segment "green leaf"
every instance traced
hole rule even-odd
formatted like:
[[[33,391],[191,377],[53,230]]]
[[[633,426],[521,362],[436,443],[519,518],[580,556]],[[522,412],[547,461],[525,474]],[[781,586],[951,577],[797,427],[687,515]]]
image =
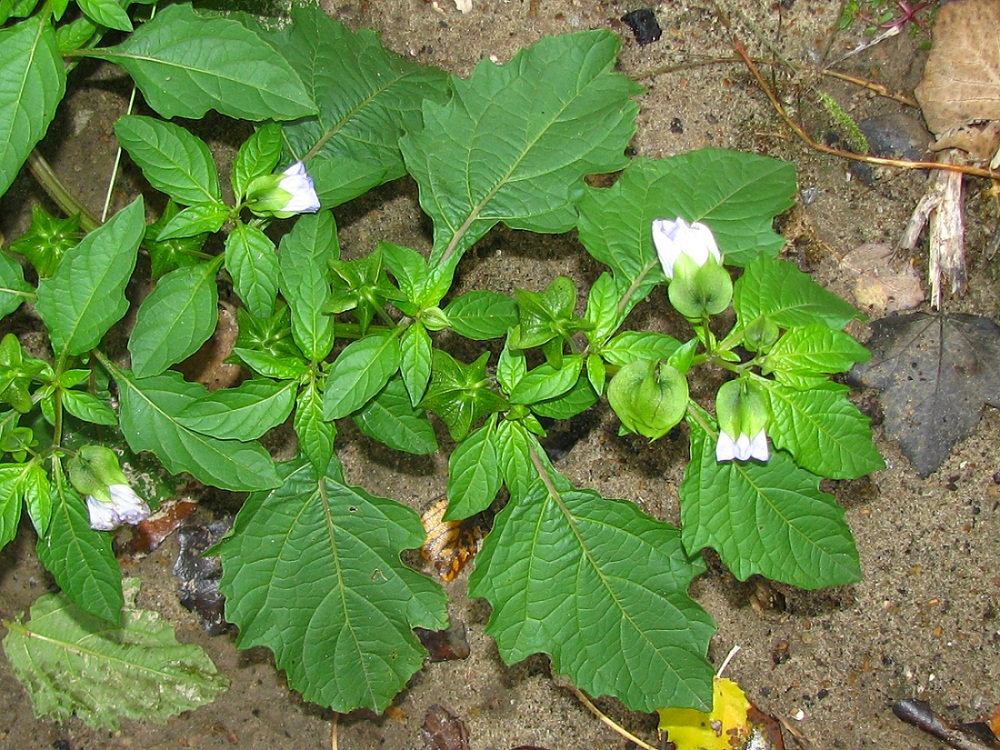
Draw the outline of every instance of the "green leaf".
[[[437,414],[445,423],[453,440],[458,441],[464,439],[471,427],[482,418],[508,407],[508,402],[491,389],[486,374],[486,365],[491,353],[485,352],[474,362],[467,365],[458,361],[443,351],[435,350],[433,354],[432,379],[427,393],[419,406]]]
[[[705,656],[714,627],[710,617],[686,593],[693,577],[704,571],[704,564],[684,553],[679,530],[643,515],[632,502],[608,500],[592,491],[575,489],[558,476],[551,490],[536,482],[527,498],[512,500],[499,515],[478,556],[470,582],[470,595],[489,599],[493,609],[486,631],[494,637],[504,662],[515,663],[538,651],[551,654],[554,668],[591,695],[614,695],[632,710],[649,712],[664,706],[704,708],[711,705],[713,668]]]
[[[398,143],[403,133],[417,129],[421,122],[420,108],[425,99],[444,101],[450,92],[449,77],[444,71],[408,61],[384,49],[375,33],[367,29],[353,32],[318,8],[299,7],[292,10],[293,23],[274,37],[274,43],[301,77],[319,107],[319,114],[286,126],[285,133],[292,152],[301,156],[319,146],[315,161],[339,157],[381,165],[384,181],[395,179],[405,173]]]
[[[136,322],[128,342],[133,369],[138,377],[157,375],[196,352],[212,335],[219,323],[217,277],[218,261],[174,270],[162,277],[152,292],[142,302],[136,316]]]
[[[844,512],[833,497],[818,490],[820,478],[800,468],[784,453],[774,450],[766,463],[733,461],[720,463],[716,461],[714,442],[697,422],[689,419],[691,430],[691,459],[680,488],[682,531],[685,546],[692,554],[708,546],[714,547],[737,579],[744,580],[755,574],[807,589],[842,585],[860,580],[859,558],[851,533],[844,520]]]
[[[28,512],[37,535],[41,537],[47,534],[52,514],[52,496],[49,478],[42,466],[36,463],[32,463],[25,468],[21,478],[21,487]]]
[[[378,163],[341,157],[310,159],[308,163],[308,173],[313,180],[316,193],[323,208],[334,208],[362,195],[374,187],[386,182],[387,167]]]
[[[419,253],[409,248],[385,242],[380,242],[378,247],[386,266],[395,278],[399,288],[410,302],[416,306],[435,305],[440,301],[440,297],[433,299],[424,299],[425,289],[429,275],[426,259]]]
[[[270,492],[253,493],[238,513],[233,535],[220,544],[224,573],[219,587],[226,597],[226,618],[239,626],[238,648],[266,646],[274,652],[276,665],[287,672],[290,687],[301,692],[305,699],[342,713],[364,706],[380,713],[421,666],[426,652],[412,631],[416,627],[439,630],[447,624],[445,595],[437,584],[400,563],[401,550],[420,547],[426,536],[417,514],[407,507],[347,485],[333,472],[319,478],[310,465],[283,465],[283,485]]]
[[[525,357],[522,351],[510,348],[510,341],[508,340],[501,351],[498,361],[496,371],[497,381],[506,392],[511,392],[525,375],[527,371],[527,366]]]
[[[225,265],[233,280],[234,289],[252,315],[263,318],[272,316],[279,285],[280,267],[274,244],[258,227],[237,222],[225,242]]]
[[[252,136],[241,145],[233,164],[231,180],[234,195],[239,202],[244,198],[249,184],[255,177],[272,173],[280,161],[282,145],[282,129],[277,123],[268,123],[259,127]]]
[[[44,135],[55,114],[58,105],[65,95],[66,79],[65,68],[57,46],[53,25],[43,13],[0,31],[0,195],[4,194],[14,180],[31,151]]]
[[[120,622],[123,599],[121,584],[121,572],[111,547],[111,535],[91,529],[85,502],[60,475],[55,480],[53,489],[55,494],[50,523],[46,534],[37,538],[36,549],[39,559],[65,594],[81,609],[93,616],[116,625]]]
[[[89,234],[76,246],[67,251],[56,272],[50,278],[39,281],[36,309],[49,330],[54,351],[77,355],[94,348],[111,326],[123,317],[128,307],[124,292],[135,266],[138,248],[145,231],[144,205],[141,196],[131,204],[117,213],[103,225]]]
[[[99,25],[122,31],[131,32],[133,28],[131,21],[126,11],[117,0],[78,0],[78,5],[85,15]]]
[[[438,451],[438,446],[433,428],[424,411],[412,406],[404,384],[400,378],[391,378],[381,392],[354,414],[354,421],[362,432],[393,449],[419,455],[425,455]]]
[[[210,108],[234,118],[254,121],[294,119],[315,114],[317,108],[295,72],[266,42],[236,21],[217,17],[199,16],[187,4],[166,6],[117,46],[88,51],[90,55],[114,62],[122,66],[135,81],[148,104],[162,117],[202,118]]]
[[[70,389],[62,391],[62,404],[68,412],[79,419],[89,423],[110,426],[117,426],[118,419],[114,412],[107,404],[88,392]]]
[[[175,124],[140,115],[125,115],[118,119],[114,127],[116,137],[153,187],[169,196],[178,203],[186,206],[217,203],[221,200],[221,192],[217,170],[207,145],[187,130]]]
[[[217,390],[189,403],[177,415],[177,422],[187,428],[220,439],[233,439],[243,441],[257,440],[269,430],[284,422],[291,412],[295,399],[295,383],[290,381],[282,382],[260,379],[245,381],[239,387]]]
[[[565,356],[562,368],[555,368],[547,363],[542,364],[526,373],[519,381],[510,393],[510,401],[514,404],[531,404],[560,396],[574,386],[579,378],[582,368],[583,361],[580,355]]]
[[[323,419],[323,395],[320,384],[312,377],[303,388],[298,397],[293,427],[299,441],[299,452],[309,459],[314,469],[325,471],[330,466],[334,453],[334,444],[337,432],[334,422]]]
[[[503,337],[509,329],[518,324],[518,311],[516,302],[508,296],[485,290],[474,290],[458,297],[446,306],[444,311],[450,322],[450,327],[460,335],[466,338],[479,341]]]
[[[762,363],[762,374],[776,373],[802,375],[843,372],[849,370],[855,363],[867,361],[872,354],[848,334],[830,328],[824,325],[814,324],[788,330],[773,346]]]
[[[21,515],[22,497],[22,477],[24,473],[24,467],[20,464],[13,465],[0,465],[0,551],[16,536]]]
[[[530,453],[531,449],[538,446],[537,440],[529,434],[521,422],[504,419],[497,425],[494,441],[501,473],[504,481],[512,498],[518,499],[527,497],[531,487],[540,480],[531,462]]]
[[[613,70],[622,41],[610,31],[590,31],[544,38],[501,67],[484,58],[467,81],[455,80],[456,95],[445,104],[423,103],[423,128],[410,131],[400,141],[407,169],[419,184],[421,206],[434,222],[434,244],[429,264],[451,269],[463,253],[500,220],[510,227],[550,233],[568,231],[576,222],[575,204],[584,191],[583,176],[622,169],[627,163],[623,152],[635,130],[636,104],[629,99],[642,89]]]
[[[771,413],[767,433],[775,446],[791,453],[800,466],[818,475],[838,479],[853,479],[883,468],[885,464],[874,444],[868,419],[846,397],[849,387],[831,383],[824,387],[802,391],[760,377],[754,381],[764,386],[769,398]]]
[[[589,334],[590,341],[598,345],[603,344],[620,325],[627,310],[619,311],[618,306],[625,290],[620,289],[616,279],[606,272],[602,272],[589,291],[585,320],[593,326]]]
[[[37,204],[31,206],[32,220],[29,229],[8,246],[9,253],[25,256],[41,278],[46,278],[54,273],[66,251],[77,244],[83,235],[80,226],[80,219],[78,215],[66,218],[57,218]],[[5,268],[0,276],[3,280],[12,279],[12,283],[19,283],[24,287],[23,276],[19,265],[15,265],[9,272]],[[0,258],[7,259],[6,254],[1,254]],[[8,300],[5,294],[0,299]],[[4,266],[10,260],[3,260]]]
[[[560,420],[568,419],[588,409],[596,403],[599,397],[588,376],[580,376],[569,390],[557,397],[531,403],[531,411],[540,416]],[[600,358],[593,355],[595,360],[600,362]],[[592,360],[588,359],[588,369]]]
[[[217,232],[231,216],[231,210],[225,204],[221,203],[208,203],[190,206],[178,212],[168,220],[156,234],[156,242],[163,243],[173,240],[193,238],[206,234]]]
[[[262,376],[282,380],[296,380],[309,371],[309,365],[300,358],[274,356],[267,352],[262,352],[238,347],[233,349],[233,354],[241,360],[250,368]]]
[[[5,252],[0,251],[0,318],[4,317],[18,309],[25,300],[29,294],[33,293],[33,288],[24,280],[23,269],[17,261]]]
[[[163,723],[169,718],[210,702],[229,685],[200,646],[178,643],[170,623],[154,611],[137,609],[130,600],[123,611],[121,626],[116,628],[78,608],[64,594],[44,594],[31,606],[29,622],[5,622],[9,632],[2,643],[12,670],[28,691],[36,718],[49,718],[63,723],[75,716],[92,728],[118,729],[122,718]],[[138,579],[129,579],[130,599],[138,592]]]
[[[473,431],[455,448],[449,459],[449,470],[447,490],[448,507],[443,520],[455,520],[467,518],[490,506],[498,493],[503,481],[496,449],[494,445],[494,434],[496,423],[495,417],[477,430]]]
[[[324,397],[324,417],[328,420],[335,420],[349,415],[364,405],[380,391],[399,368],[400,360],[399,340],[393,331],[385,331],[366,336],[349,344],[332,364],[328,372]]]
[[[751,154],[715,149],[703,149],[660,160],[635,159],[611,188],[587,188],[580,204],[579,238],[591,256],[614,269],[616,276],[634,282],[640,281],[638,293],[640,299],[648,293],[653,284],[665,280],[653,244],[651,227],[654,219],[683,217],[690,222],[702,222],[710,227],[727,264],[742,266],[758,254],[777,255],[785,240],[773,231],[772,219],[792,206],[796,189],[794,165]]]
[[[400,338],[400,373],[408,394],[411,405],[416,406],[420,401],[425,393],[431,374],[432,352],[433,347],[431,338],[422,324],[417,322],[410,325],[404,332]]]
[[[680,347],[680,342],[672,336],[655,332],[633,331],[625,331],[610,340],[600,351],[601,355],[608,363],[622,367],[636,360],[665,361],[669,360]]]
[[[766,316],[782,329],[821,323],[830,328],[839,330],[852,320],[865,318],[862,314],[847,302],[824,289],[790,262],[760,256],[747,264],[744,273],[735,283],[733,302],[739,325],[746,326],[761,316]]]
[[[303,353],[313,362],[320,362],[331,352],[334,339],[333,319],[324,312],[331,294],[330,287],[331,272],[329,262],[340,257],[336,226],[333,216],[328,210],[315,214],[303,216],[297,220],[294,229],[283,237],[279,246],[280,288],[291,310],[293,338]]]
[[[121,399],[120,414],[121,429],[130,447],[136,452],[147,450],[154,452],[167,470],[175,474],[186,471],[205,484],[235,491],[250,491],[275,487],[279,482],[272,459],[259,444],[217,439],[194,431],[180,423],[178,416],[192,403],[205,397],[208,393],[204,387],[185,381],[180,374],[172,371],[148,378],[136,378],[132,373],[113,367],[108,367],[118,385]]]

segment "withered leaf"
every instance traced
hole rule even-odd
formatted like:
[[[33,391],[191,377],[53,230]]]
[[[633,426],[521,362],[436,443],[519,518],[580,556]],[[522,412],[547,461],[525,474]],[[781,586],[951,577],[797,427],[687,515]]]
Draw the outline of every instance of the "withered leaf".
[[[1000,407],[1000,328],[991,319],[969,315],[916,313],[886,317],[873,323],[874,336],[868,345],[873,358],[852,370],[851,377],[862,384],[882,390],[881,400],[888,434],[899,442],[902,449],[920,475],[926,477],[944,462],[955,443],[971,434],[979,423],[983,403]]]
[[[915,92],[928,126],[939,138],[952,129],[974,121],[985,120],[1000,120],[1000,34],[994,33],[1000,26],[1000,4],[994,0],[958,0],[941,6],[935,21],[933,46],[924,70],[924,77]]]
[[[424,750],[469,750],[469,736],[468,731],[463,721],[447,709],[437,704],[433,704],[428,709],[421,733],[424,740]]]
[[[435,569],[445,582],[453,580],[480,549],[485,533],[481,514],[457,521],[446,521],[442,519],[448,507],[448,500],[444,496],[428,508],[421,517],[427,536],[425,543],[421,549],[422,556],[434,565]]]

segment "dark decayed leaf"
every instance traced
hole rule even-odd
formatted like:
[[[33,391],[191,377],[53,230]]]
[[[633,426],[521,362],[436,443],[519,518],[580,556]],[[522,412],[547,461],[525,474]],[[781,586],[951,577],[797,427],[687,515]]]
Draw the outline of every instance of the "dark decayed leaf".
[[[465,724],[461,719],[446,708],[437,704],[433,704],[428,709],[421,732],[424,741],[423,750],[469,750],[469,733]]]
[[[882,390],[881,398],[888,435],[899,441],[902,449],[922,477],[926,477],[944,462],[955,443],[971,434],[978,424],[983,403],[1000,407],[1000,328],[991,319],[969,315],[916,313],[883,318],[873,324],[874,335],[869,345],[873,355],[870,361],[855,368],[851,376],[865,385]]]

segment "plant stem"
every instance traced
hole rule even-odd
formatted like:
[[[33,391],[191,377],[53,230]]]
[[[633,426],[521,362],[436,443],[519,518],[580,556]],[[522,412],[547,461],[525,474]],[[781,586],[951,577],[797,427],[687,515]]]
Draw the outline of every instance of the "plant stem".
[[[27,162],[30,171],[46,193],[59,207],[68,216],[78,215],[82,229],[89,232],[100,226],[100,222],[64,185],[38,151],[34,149],[29,156]]]

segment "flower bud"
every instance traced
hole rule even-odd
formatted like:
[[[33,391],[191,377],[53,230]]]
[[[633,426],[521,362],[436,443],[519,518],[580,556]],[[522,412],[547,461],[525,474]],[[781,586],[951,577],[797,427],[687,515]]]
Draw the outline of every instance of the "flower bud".
[[[262,175],[251,181],[247,189],[246,205],[257,215],[287,218],[299,213],[314,213],[319,210],[320,204],[313,182],[302,161],[297,161],[280,174]]]
[[[67,464],[70,481],[76,490],[86,497],[91,527],[98,530],[112,530],[124,523],[133,525],[150,516],[150,508],[131,488],[120,468],[116,454],[111,450],[100,446],[84,445]]]
[[[687,410],[689,395],[687,380],[677,369],[662,361],[639,360],[627,364],[612,378],[607,391],[609,402],[626,429],[652,439],[659,439],[680,422]]]
[[[698,222],[688,224],[680,217],[675,220],[657,219],[652,222],[652,233],[655,248],[665,275],[669,279],[675,279],[675,265],[680,257],[685,257],[694,262],[695,267],[702,267],[711,256],[721,265],[722,257],[710,228]]]
[[[777,340],[780,334],[778,326],[769,318],[765,316],[760,316],[750,323],[744,331],[743,343],[747,350],[754,352],[758,352],[769,349]]]
[[[716,410],[721,433],[716,448],[716,457],[719,462],[733,460],[747,461],[751,458],[766,462],[769,458],[769,450],[765,429],[768,418],[768,409],[766,400],[754,383],[748,379],[743,378],[725,383],[719,390],[716,399]]]

